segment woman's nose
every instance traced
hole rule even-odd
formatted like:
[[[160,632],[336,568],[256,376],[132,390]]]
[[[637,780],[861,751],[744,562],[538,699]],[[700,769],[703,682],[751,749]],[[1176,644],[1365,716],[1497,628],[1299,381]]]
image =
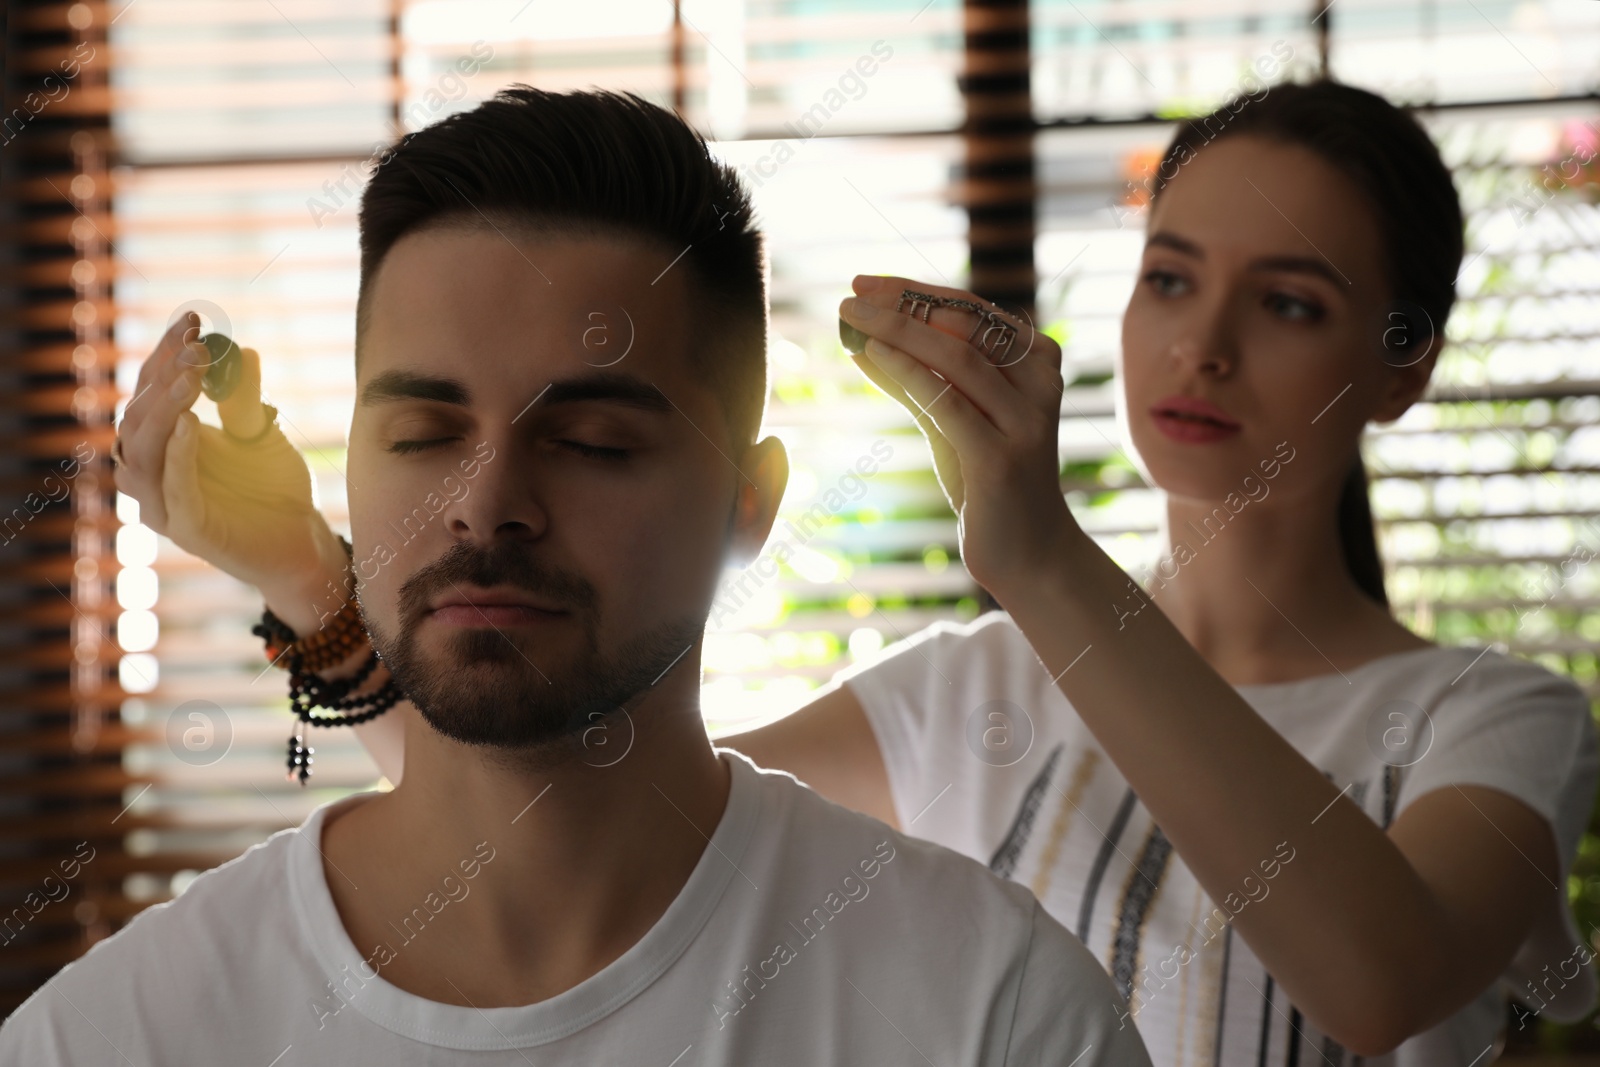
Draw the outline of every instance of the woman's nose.
[[[1214,316],[1192,324],[1192,328],[1174,341],[1168,353],[1172,361],[1184,367],[1217,375],[1227,374],[1233,367],[1236,360],[1231,332],[1221,316]]]

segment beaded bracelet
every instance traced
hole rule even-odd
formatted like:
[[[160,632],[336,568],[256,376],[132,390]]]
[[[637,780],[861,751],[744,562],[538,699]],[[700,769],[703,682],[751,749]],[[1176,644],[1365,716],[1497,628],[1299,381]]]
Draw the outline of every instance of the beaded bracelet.
[[[347,725],[353,726],[372,720],[387,711],[406,696],[391,677],[374,693],[361,696],[349,696],[349,691],[360,686],[380,661],[374,650],[357,674],[346,680],[327,680],[309,672],[291,675],[290,688],[291,709],[296,713],[297,722],[288,742],[286,765],[288,779],[292,781],[297,777],[303,787],[311,776],[314,748],[303,743],[305,724],[320,727]],[[344,713],[339,715],[319,716],[312,712],[318,706]]]
[[[280,663],[293,674],[327,669],[346,660],[359,646],[366,636],[355,600],[351,598],[344,601],[339,610],[310,637],[302,639],[282,620],[265,607],[260,621],[251,631],[265,640],[267,657],[274,664]],[[338,535],[348,559],[353,562],[353,546],[347,538]]]
[[[369,678],[380,660],[374,649],[356,674],[346,679],[325,679],[314,673],[345,661],[367,637],[354,600],[350,598],[318,633],[302,641],[286,623],[265,607],[260,621],[251,631],[264,639],[269,660],[288,669],[290,707],[298,719],[288,742],[287,777],[305,786],[311,774],[314,749],[304,743],[304,726],[360,725],[377,717],[406,697],[391,677],[374,693],[358,696],[350,695]],[[341,535],[339,540],[353,562],[353,545]],[[319,707],[343,714],[319,716],[313,710]]]

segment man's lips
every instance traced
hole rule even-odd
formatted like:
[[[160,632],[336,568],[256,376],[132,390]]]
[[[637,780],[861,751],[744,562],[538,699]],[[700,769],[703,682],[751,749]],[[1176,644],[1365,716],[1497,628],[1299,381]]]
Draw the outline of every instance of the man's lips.
[[[466,604],[457,603],[442,606],[430,611],[425,618],[452,625],[483,626],[507,626],[530,625],[561,620],[566,617],[566,613],[549,611],[528,605],[508,604]]]
[[[562,613],[563,609],[556,605],[538,599],[520,590],[508,587],[483,588],[452,583],[451,587],[434,598],[429,605],[430,612],[446,607],[463,605],[481,607],[519,607],[532,608],[548,613]]]
[[[541,602],[519,590],[507,588],[484,589],[457,585],[434,599],[426,616],[441,622],[462,625],[519,625],[555,620],[567,614],[564,610],[552,604]]]

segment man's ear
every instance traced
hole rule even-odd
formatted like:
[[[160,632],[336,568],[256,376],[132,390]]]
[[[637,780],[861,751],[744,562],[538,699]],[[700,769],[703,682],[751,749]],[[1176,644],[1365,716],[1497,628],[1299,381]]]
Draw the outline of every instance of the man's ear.
[[[773,525],[787,485],[789,468],[786,450],[781,440],[774,436],[769,436],[747,448],[740,466],[742,474],[737,483],[729,564],[740,567],[747,566],[757,558],[765,544]]]

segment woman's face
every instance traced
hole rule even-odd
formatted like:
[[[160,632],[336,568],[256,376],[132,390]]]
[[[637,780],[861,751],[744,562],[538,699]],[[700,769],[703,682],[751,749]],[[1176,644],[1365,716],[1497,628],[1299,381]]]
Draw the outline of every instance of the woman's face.
[[[1248,496],[1269,468],[1281,500],[1337,492],[1366,421],[1396,419],[1425,386],[1434,352],[1403,369],[1381,348],[1391,297],[1379,224],[1356,186],[1309,149],[1238,134],[1200,147],[1166,187],[1151,212],[1139,276],[1123,320],[1120,417],[1147,479],[1176,497],[1217,502],[1232,492]],[[1264,465],[1293,456],[1287,468]]]

